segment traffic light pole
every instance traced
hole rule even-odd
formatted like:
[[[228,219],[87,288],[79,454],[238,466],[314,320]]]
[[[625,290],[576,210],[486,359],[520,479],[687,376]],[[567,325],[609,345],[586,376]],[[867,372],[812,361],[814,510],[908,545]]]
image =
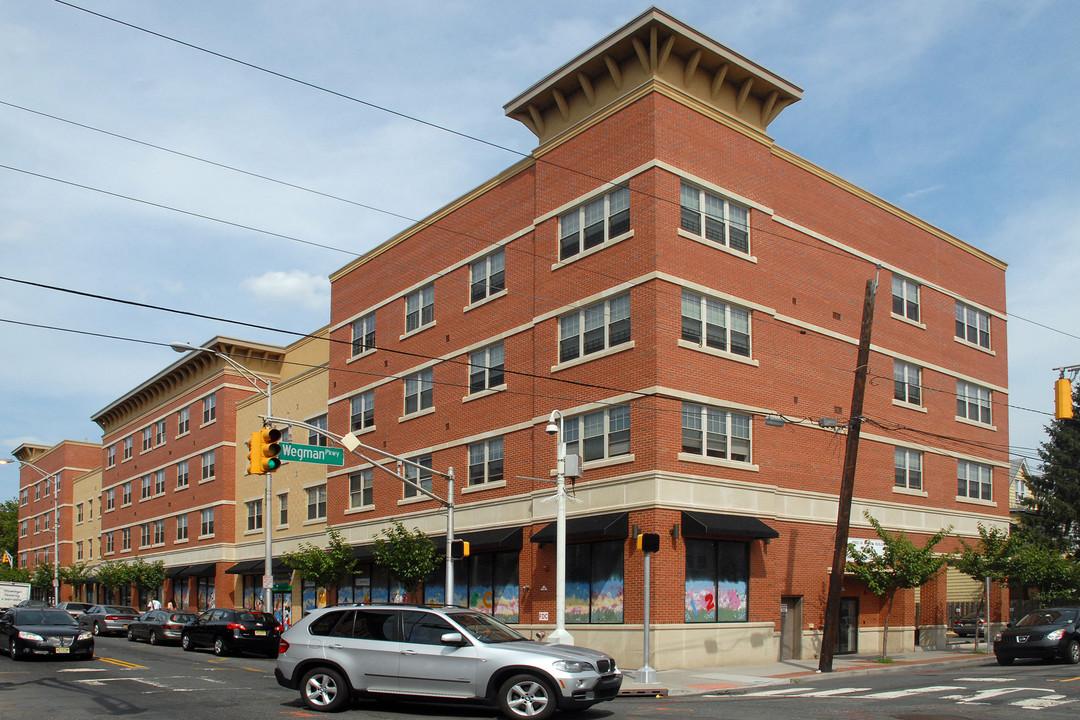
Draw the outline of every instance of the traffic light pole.
[[[264,599],[263,612],[274,613],[272,593],[273,583],[272,534],[271,512],[272,502],[272,473],[268,470],[265,474],[265,493],[263,506],[264,548],[264,574],[263,579]],[[266,412],[268,416],[272,415],[272,386],[270,381],[266,379],[266,399],[267,403]]]

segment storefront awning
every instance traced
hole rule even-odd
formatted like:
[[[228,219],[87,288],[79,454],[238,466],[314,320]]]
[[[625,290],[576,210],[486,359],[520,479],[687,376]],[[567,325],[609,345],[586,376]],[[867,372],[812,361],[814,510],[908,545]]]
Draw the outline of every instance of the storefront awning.
[[[629,536],[628,512],[572,518],[566,521],[566,536],[568,541],[575,541],[599,539],[623,539]],[[552,522],[530,537],[531,542],[544,544],[555,542],[556,537],[556,523]]]
[[[262,574],[265,566],[265,560],[261,558],[260,559],[243,561],[232,566],[225,571],[228,574]],[[279,558],[272,559],[272,571],[275,573],[286,568],[284,562]]]
[[[687,536],[715,536],[719,535],[760,539],[770,539],[780,537],[778,532],[757,518],[747,516],[691,511],[682,511],[682,535]]]
[[[187,570],[189,566],[177,566],[171,567],[166,569],[166,578],[173,578],[180,577]]]
[[[216,563],[203,563],[189,566],[177,575],[183,577],[192,577],[212,575],[215,574]]]
[[[455,533],[455,539],[470,542],[470,552],[521,549],[523,545],[523,530],[520,526],[487,530]],[[353,557],[362,562],[371,562],[375,560],[373,544],[353,546]],[[443,534],[431,537],[439,552],[445,553],[446,543],[446,536]]]

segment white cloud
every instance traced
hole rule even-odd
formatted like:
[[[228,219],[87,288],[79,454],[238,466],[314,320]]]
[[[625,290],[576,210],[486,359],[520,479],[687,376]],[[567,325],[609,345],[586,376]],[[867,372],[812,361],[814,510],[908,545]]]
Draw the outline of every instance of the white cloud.
[[[314,275],[299,270],[287,271],[270,271],[260,276],[246,279],[241,282],[241,286],[259,300],[282,305],[297,303],[304,307],[312,310],[329,307],[330,285],[328,278]]]

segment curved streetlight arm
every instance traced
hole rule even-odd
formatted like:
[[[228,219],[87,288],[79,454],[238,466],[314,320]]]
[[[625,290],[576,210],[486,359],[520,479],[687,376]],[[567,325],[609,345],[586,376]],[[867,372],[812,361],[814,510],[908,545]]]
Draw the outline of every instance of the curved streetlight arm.
[[[262,395],[269,397],[270,393],[271,382],[238,363],[226,354],[210,348],[197,346],[187,343],[177,343],[169,345],[173,350],[179,353],[190,352],[208,352],[218,357],[228,363]],[[261,381],[265,388],[258,386]]]

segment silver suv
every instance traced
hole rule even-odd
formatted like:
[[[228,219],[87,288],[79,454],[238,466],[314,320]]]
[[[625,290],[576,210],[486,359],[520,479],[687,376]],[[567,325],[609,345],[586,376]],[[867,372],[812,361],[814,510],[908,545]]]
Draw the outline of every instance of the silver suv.
[[[317,609],[282,634],[275,674],[278,684],[300,692],[303,702],[312,710],[334,712],[348,707],[354,694],[387,694],[483,701],[496,706],[511,719],[547,720],[557,709],[580,710],[617,696],[623,678],[612,657],[590,649],[530,641],[489,615],[460,607],[386,604],[350,605]]]

